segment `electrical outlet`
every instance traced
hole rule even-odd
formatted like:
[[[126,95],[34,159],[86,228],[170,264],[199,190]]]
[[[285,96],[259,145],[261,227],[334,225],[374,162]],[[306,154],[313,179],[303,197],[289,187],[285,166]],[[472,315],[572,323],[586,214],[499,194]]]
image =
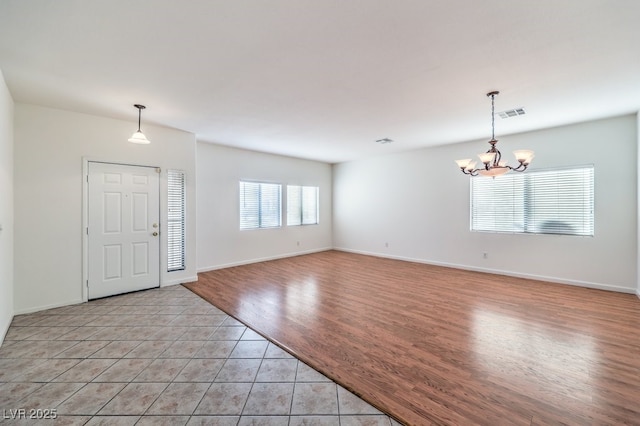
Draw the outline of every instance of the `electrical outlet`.
[[[488,259],[488,253],[486,252],[483,253],[483,258],[486,259]]]

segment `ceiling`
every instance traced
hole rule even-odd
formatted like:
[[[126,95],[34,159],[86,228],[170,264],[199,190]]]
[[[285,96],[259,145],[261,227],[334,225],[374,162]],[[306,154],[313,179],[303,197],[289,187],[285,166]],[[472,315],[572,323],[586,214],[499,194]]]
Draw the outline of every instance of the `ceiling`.
[[[146,122],[192,132],[202,141],[333,163],[381,154],[490,137],[490,102],[485,93],[499,89],[495,111],[524,107],[526,115],[496,121],[496,136],[640,111],[640,0],[547,0],[506,2],[502,0],[114,0],[0,0],[0,68],[15,101],[137,122],[136,102],[147,106],[142,115],[142,130]],[[375,140],[389,137],[394,143],[378,144]]]

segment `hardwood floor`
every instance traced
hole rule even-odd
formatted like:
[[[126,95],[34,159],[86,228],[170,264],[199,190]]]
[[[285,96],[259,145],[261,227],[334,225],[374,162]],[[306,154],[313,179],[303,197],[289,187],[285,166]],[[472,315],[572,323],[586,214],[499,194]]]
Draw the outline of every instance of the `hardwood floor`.
[[[207,272],[199,275],[199,282],[187,284],[188,288],[403,423],[414,425],[443,424],[526,425],[559,424],[640,424],[640,301],[635,295],[623,294],[332,251]]]

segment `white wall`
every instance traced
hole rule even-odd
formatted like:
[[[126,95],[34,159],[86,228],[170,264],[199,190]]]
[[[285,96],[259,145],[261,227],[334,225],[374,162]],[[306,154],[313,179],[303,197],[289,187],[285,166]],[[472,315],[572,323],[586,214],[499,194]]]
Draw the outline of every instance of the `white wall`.
[[[166,169],[173,168],[185,170],[187,179],[187,224],[186,271],[166,273],[166,239],[161,239],[161,285],[196,280],[195,161],[195,135],[186,132],[143,124],[143,130],[151,141],[150,145],[133,145],[126,141],[137,127],[137,113],[132,107],[132,118],[130,122],[17,103],[15,107],[15,253],[15,313],[24,313],[83,301],[82,285],[83,269],[83,164],[86,159],[161,167],[161,218],[166,218]]]
[[[640,147],[640,112],[636,115],[637,121],[637,146]],[[637,272],[637,281],[636,294],[640,299],[640,267]],[[637,260],[636,265],[640,265],[640,249],[638,251],[638,256]],[[638,187],[640,191],[640,169],[637,176],[638,180]],[[638,246],[640,247],[640,226],[638,232]],[[640,195],[638,198],[638,213],[640,213]],[[640,165],[640,148],[638,151],[638,162]]]
[[[502,137],[498,145],[505,157],[513,163],[511,151],[520,147],[537,151],[532,168],[544,168],[588,164],[595,164],[595,237],[579,237],[552,235],[526,235],[469,232],[469,178],[461,173],[453,160],[472,156],[489,148],[486,140],[456,144],[334,165],[334,245],[337,249],[534,278],[633,293],[637,286],[637,160],[637,121],[635,115],[621,117]],[[488,252],[488,259],[483,259],[482,252]]]
[[[13,253],[14,204],[13,197],[13,125],[14,103],[0,71],[0,228],[0,346],[3,341],[13,317],[13,284],[14,280]]]
[[[197,193],[198,203],[197,210],[198,236],[197,246],[199,271],[211,270],[229,266],[329,249],[332,245],[331,168],[329,164],[255,152],[199,142],[197,146],[197,174],[198,186]],[[239,231],[239,181],[244,179],[296,185],[318,186],[320,197],[320,225],[286,227],[286,218],[281,228]]]

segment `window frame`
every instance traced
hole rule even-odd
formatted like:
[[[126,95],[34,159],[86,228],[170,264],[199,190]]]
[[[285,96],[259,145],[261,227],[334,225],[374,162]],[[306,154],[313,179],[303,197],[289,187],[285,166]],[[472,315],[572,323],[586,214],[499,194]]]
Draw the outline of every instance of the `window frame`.
[[[167,176],[167,272],[182,271],[186,269],[186,174],[184,171],[175,169],[167,169]]]
[[[319,186],[299,185],[287,185],[287,226],[300,226],[319,225]],[[314,190],[315,194],[313,206],[315,211],[309,216],[313,217],[312,221],[305,220],[307,211],[304,206],[308,206],[305,202],[305,189],[310,190],[310,189]],[[296,200],[293,200],[292,191],[294,188],[299,190]],[[295,207],[296,211],[292,211]]]
[[[261,229],[272,229],[282,227],[282,184],[273,182],[246,180],[239,180],[238,192],[239,196],[239,229],[243,231]],[[265,209],[263,201],[266,203],[273,200],[268,199],[262,200],[263,189],[269,187],[277,187],[278,196],[277,197],[277,224],[270,224],[266,223],[269,216],[262,214]],[[246,186],[258,185],[258,198],[255,206],[251,206],[246,202],[245,198],[248,192],[242,189]],[[252,214],[257,214],[256,218],[250,221],[242,217]],[[249,211],[243,214],[247,209],[258,208],[255,212]],[[276,211],[272,207],[271,210]],[[251,224],[255,221],[255,225]],[[243,200],[245,205],[243,207]]]

